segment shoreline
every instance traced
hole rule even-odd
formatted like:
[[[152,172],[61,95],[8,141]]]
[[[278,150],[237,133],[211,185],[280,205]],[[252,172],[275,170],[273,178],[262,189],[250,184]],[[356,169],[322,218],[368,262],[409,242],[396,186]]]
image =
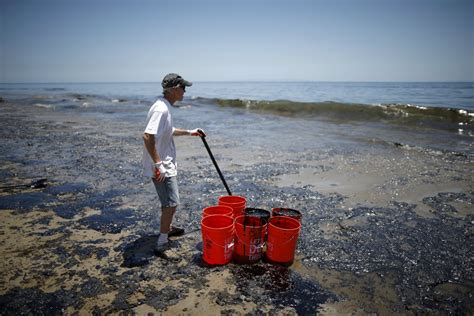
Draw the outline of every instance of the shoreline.
[[[28,184],[29,180],[48,177],[48,186],[43,189],[14,190],[0,193],[0,250],[5,263],[0,272],[2,280],[1,297],[7,304],[0,307],[1,313],[10,314],[16,307],[25,312],[41,311],[117,313],[123,311],[175,314],[267,312],[280,314],[307,313],[384,313],[415,314],[422,312],[472,312],[473,279],[472,260],[468,257],[472,230],[474,192],[472,174],[474,163],[467,157],[431,153],[382,144],[353,146],[346,150],[326,150],[303,149],[298,155],[258,140],[249,145],[220,135],[213,136],[211,146],[233,192],[246,196],[252,207],[290,206],[303,211],[303,227],[295,263],[288,269],[261,263],[251,267],[231,265],[209,269],[200,264],[200,233],[192,231],[199,227],[200,210],[205,206],[214,204],[225,191],[199,139],[177,138],[182,204],[176,218],[190,233],[176,240],[179,244],[176,262],[156,258],[133,247],[139,239],[146,245],[152,244],[158,222],[154,214],[156,201],[152,186],[139,175],[141,154],[140,127],[133,121],[108,119],[104,116],[78,115],[37,107],[19,108],[16,104],[2,103],[0,107],[2,126],[1,173],[7,184]],[[133,259],[142,265],[130,268],[124,267],[124,254],[128,251],[144,257]],[[436,249],[426,249],[440,240],[446,240]],[[188,123],[177,116],[176,125]],[[296,304],[301,293],[309,294]],[[444,251],[451,257],[440,259]],[[439,266],[439,271],[428,271]]]

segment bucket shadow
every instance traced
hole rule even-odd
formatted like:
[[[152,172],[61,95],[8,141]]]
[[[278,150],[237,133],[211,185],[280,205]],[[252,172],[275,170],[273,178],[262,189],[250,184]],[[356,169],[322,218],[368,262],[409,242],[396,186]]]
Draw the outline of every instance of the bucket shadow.
[[[197,244],[195,248],[202,253],[203,251],[203,245],[202,241],[198,243]]]
[[[191,263],[201,268],[210,269],[216,268],[219,269],[219,268],[227,266],[226,264],[219,264],[213,265],[215,264],[209,264],[203,260],[202,256],[202,252],[201,252],[194,255],[193,256],[191,260]]]

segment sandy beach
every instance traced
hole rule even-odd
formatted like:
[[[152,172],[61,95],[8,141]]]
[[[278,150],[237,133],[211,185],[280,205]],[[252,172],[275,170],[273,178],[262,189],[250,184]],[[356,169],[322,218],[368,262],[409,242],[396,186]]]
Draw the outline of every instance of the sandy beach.
[[[225,191],[199,138],[177,137],[181,205],[175,220],[188,231],[184,236],[176,238],[172,256],[164,259],[153,255],[153,245],[157,238],[159,205],[151,183],[141,176],[142,124],[147,104],[121,115],[119,111],[97,115],[75,109],[60,111],[44,106],[21,107],[7,100],[0,104],[1,164],[0,218],[0,252],[2,259],[0,270],[0,314],[140,314],[170,315],[313,314],[331,315],[402,314],[472,314],[474,310],[473,238],[474,234],[474,189],[472,156],[417,147],[372,137],[360,141],[360,135],[350,135],[334,145],[324,137],[324,128],[318,129],[320,143],[300,129],[285,129],[281,135],[268,133],[277,126],[295,123],[299,118],[278,118],[262,115],[255,124],[244,110],[218,109],[213,111],[232,111],[228,119],[210,126],[202,116],[192,119],[193,107],[180,109],[175,124],[185,127],[199,126],[207,127],[209,142],[234,194],[246,196],[249,206],[262,208],[291,207],[303,212],[302,228],[294,264],[287,268],[261,262],[252,266],[232,264],[220,267],[206,267],[201,260],[202,250],[200,220],[202,208],[214,204]],[[30,188],[31,182],[47,178],[45,187]],[[243,130],[233,137],[231,128],[238,123]],[[294,147],[312,141],[313,146]],[[227,132],[219,133],[222,126],[228,126]]]

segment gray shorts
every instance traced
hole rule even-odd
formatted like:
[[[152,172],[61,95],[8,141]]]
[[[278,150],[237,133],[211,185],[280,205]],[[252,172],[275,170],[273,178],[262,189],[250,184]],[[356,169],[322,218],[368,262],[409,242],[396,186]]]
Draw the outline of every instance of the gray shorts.
[[[178,181],[176,176],[172,177],[167,177],[164,182],[158,182],[155,178],[151,178],[153,182],[161,203],[161,207],[178,207],[179,203]]]

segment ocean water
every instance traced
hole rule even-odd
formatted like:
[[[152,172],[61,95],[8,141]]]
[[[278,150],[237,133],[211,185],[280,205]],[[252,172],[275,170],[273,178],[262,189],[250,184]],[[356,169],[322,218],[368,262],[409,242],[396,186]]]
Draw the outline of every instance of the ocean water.
[[[226,137],[245,139],[261,146],[281,146],[283,150],[316,150],[326,147],[346,147],[384,143],[443,152],[453,152],[473,157],[474,115],[474,83],[364,83],[342,82],[195,82],[192,87],[187,88],[184,101],[179,104],[181,108],[172,110],[176,125],[186,128],[202,127],[211,133],[218,133]],[[69,111],[73,115],[77,114],[131,121],[135,121],[137,125],[143,124],[149,106],[161,93],[160,83],[56,83],[52,84],[0,84],[0,95],[4,100],[14,102],[21,106],[33,106],[52,111]]]
[[[302,102],[325,102],[330,101],[339,103],[376,105],[381,104],[408,104],[418,106],[463,109],[474,113],[474,82],[402,82],[398,83],[372,82],[196,82],[187,91],[186,96],[192,98],[200,97],[204,98],[235,99],[261,101],[284,100]],[[60,95],[68,93],[73,93],[103,96],[115,98],[152,99],[161,93],[160,83],[55,83],[53,84],[0,84],[0,95],[9,97],[33,95]]]

